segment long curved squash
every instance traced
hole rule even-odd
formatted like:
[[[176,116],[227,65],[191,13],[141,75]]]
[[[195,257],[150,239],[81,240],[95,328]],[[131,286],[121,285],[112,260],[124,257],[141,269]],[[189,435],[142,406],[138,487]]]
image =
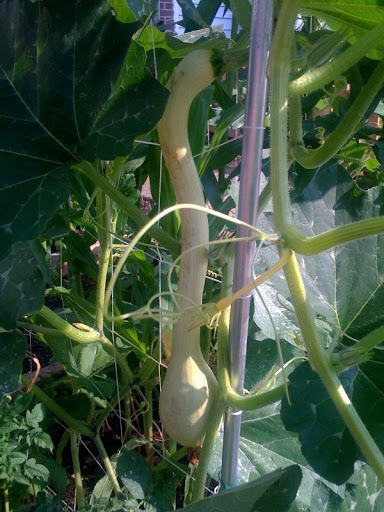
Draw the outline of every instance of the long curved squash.
[[[200,345],[200,328],[189,329],[191,318],[195,311],[191,310],[191,301],[178,299],[179,303],[185,310],[173,328],[172,354],[160,395],[160,418],[168,434],[180,444],[190,447],[200,444],[203,440],[210,409],[217,392],[217,381],[202,355]],[[218,67],[214,52],[205,49],[191,52],[178,65],[167,84],[170,94],[163,117],[158,125],[159,137],[164,157],[173,185],[178,203],[193,203],[205,207],[205,201],[188,139],[188,115],[192,101],[197,94],[214,80]],[[179,278],[178,293],[188,298],[196,304],[201,304],[208,259],[206,248],[200,248],[187,254],[182,258]],[[209,242],[208,222],[206,214],[195,210],[181,210],[182,242],[182,251]]]

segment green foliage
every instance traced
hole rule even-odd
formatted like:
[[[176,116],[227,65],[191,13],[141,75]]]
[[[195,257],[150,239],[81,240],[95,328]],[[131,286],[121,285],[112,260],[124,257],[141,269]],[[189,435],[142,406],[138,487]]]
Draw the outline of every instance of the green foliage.
[[[225,512],[229,512],[240,507],[245,512],[257,511],[266,512],[272,507],[279,507],[275,509],[283,512],[289,510],[301,480],[301,472],[298,466],[292,466],[282,470],[277,470],[262,477],[257,480],[211,497],[203,501],[192,504],[185,508],[189,512],[206,512],[214,510],[219,510]]]
[[[202,0],[196,8],[191,0],[180,0],[186,33],[177,38],[152,26],[155,1],[83,0],[57,1],[0,0],[0,162],[1,166],[0,201],[0,492],[0,503],[11,510],[60,512],[61,502],[44,491],[49,484],[59,495],[65,493],[69,477],[59,462],[68,439],[65,433],[54,458],[45,406],[72,430],[95,442],[107,472],[95,485],[85,509],[93,512],[135,510],[170,512],[184,500],[185,510],[321,512],[378,511],[384,508],[383,488],[346,427],[320,377],[306,360],[309,356],[293,306],[294,298],[279,273],[259,287],[263,300],[255,291],[245,377],[245,396],[283,383],[274,337],[279,335],[290,389],[281,402],[243,413],[239,458],[238,487],[190,504],[196,470],[157,427],[158,385],[162,375],[164,333],[179,313],[170,295],[155,295],[168,289],[166,275],[172,256],[164,248],[170,240],[176,254],[182,226],[178,212],[161,219],[160,226],[167,237],[157,245],[146,235],[124,263],[115,284],[111,304],[104,304],[105,287],[125,248],[104,246],[128,241],[155,213],[175,203],[175,194],[159,146],[156,128],[169,94],[165,86],[178,60],[198,48],[232,49],[232,57],[249,46],[251,7],[249,0],[226,0],[242,29],[233,42],[209,27],[221,4],[220,0]],[[383,351],[371,345],[362,359],[354,359],[347,350],[382,326],[384,293],[383,234],[360,238],[311,257],[298,258],[321,346],[333,362],[349,360],[339,378],[350,399],[379,448],[383,449]],[[369,120],[374,111],[383,120],[382,87],[348,140],[330,160],[317,169],[304,169],[295,161],[288,172],[294,226],[308,237],[355,222],[383,217],[384,146],[382,125]],[[207,201],[217,211],[227,213],[234,207],[238,196],[230,181],[240,173],[240,166],[227,168],[242,152],[244,70],[229,73],[201,92],[192,105],[188,126],[190,143]],[[291,80],[303,77],[307,72],[321,69],[384,20],[384,10],[380,1],[349,2],[304,0],[302,12],[326,21],[332,32],[313,19],[311,32],[306,16],[297,39],[298,56],[290,66]],[[323,146],[336,129],[373,72],[384,49],[381,42],[340,77],[301,98],[303,146],[312,151]],[[25,336],[16,328],[25,326],[52,350],[53,360],[63,365],[63,375],[33,386],[31,393],[10,395],[18,389],[26,347]],[[275,245],[264,245],[253,268],[258,275],[273,265],[278,257]],[[232,252],[227,245],[210,250],[215,279],[220,280],[224,261],[230,261]],[[222,432],[218,433],[209,466],[210,477],[221,482]],[[148,216],[138,209],[141,186],[149,176],[154,208]],[[210,239],[225,236],[232,223],[211,216]],[[268,233],[276,231],[272,208],[267,205],[256,226]],[[122,444],[118,451],[109,457],[98,437],[109,433]],[[98,340],[75,342],[68,329],[86,334],[102,325]],[[215,302],[220,292],[217,284],[206,285],[205,302]],[[209,362],[216,366],[216,336],[208,337]],[[54,326],[40,313],[45,300],[55,314]],[[270,119],[267,115],[264,148],[270,151]],[[50,251],[60,251],[60,267],[51,260]],[[270,158],[264,159],[262,171],[270,177]],[[102,242],[100,253],[90,251],[96,239]],[[178,269],[170,280],[176,291]],[[119,433],[115,429],[115,414],[121,421]],[[87,167],[98,175],[97,185]],[[74,472],[81,482],[80,470],[74,466]]]
[[[21,394],[12,400],[9,395],[5,396],[0,406],[0,489],[10,492],[12,505],[16,510],[16,505],[31,500],[39,489],[44,489],[49,482],[59,492],[65,490],[68,480],[64,470],[53,459],[47,458],[46,454],[53,451],[52,439],[44,429],[45,411],[41,404],[36,404],[31,409],[31,397],[27,394]]]
[[[20,382],[20,375],[26,351],[26,340],[24,335],[17,331],[15,331],[8,333],[4,332],[0,333],[0,405],[4,395],[7,393],[13,392],[18,386]]]
[[[0,195],[3,205],[1,221],[1,254],[5,253],[14,241],[34,239],[39,235],[60,204],[69,196],[69,165],[85,157],[92,161],[98,158],[113,159],[117,156],[126,156],[132,148],[134,138],[152,129],[160,117],[168,94],[145,68],[145,50],[131,39],[139,24],[121,24],[113,16],[108,2],[99,0],[91,9],[86,3],[71,1],[61,5],[54,2],[32,3],[26,0],[18,0],[17,3],[6,1],[1,2],[1,17],[3,21],[0,34],[3,45],[0,73],[2,121],[1,165],[4,170]]]
[[[33,313],[42,308],[44,296],[44,284],[40,270],[38,269],[37,262],[28,244],[20,242],[12,246],[12,252],[0,261],[0,288],[3,290],[0,298],[0,327],[6,330],[11,330],[17,328],[17,320],[23,315]]]

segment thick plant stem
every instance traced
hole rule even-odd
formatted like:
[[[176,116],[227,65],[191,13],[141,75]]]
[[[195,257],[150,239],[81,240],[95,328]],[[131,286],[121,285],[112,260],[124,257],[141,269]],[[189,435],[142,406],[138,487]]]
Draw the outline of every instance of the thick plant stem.
[[[61,420],[70,428],[85,436],[92,438],[94,437],[94,433],[92,429],[86,424],[81,421],[74,418],[68,413],[59,405],[53,400],[42,390],[37,386],[33,384],[31,391],[34,396],[42,403],[56,416]],[[29,379],[22,375],[21,378],[23,385],[28,386],[30,383]]]
[[[8,487],[5,487],[3,490],[4,508],[4,512],[10,512],[9,494],[9,490]]]
[[[85,499],[84,490],[82,482],[80,461],[79,457],[78,448],[78,433],[74,430],[70,429],[70,433],[71,449],[71,453],[73,465],[73,469],[75,477],[75,482],[77,505],[77,510],[84,511],[86,507],[86,503]]]
[[[99,339],[104,348],[116,361],[121,371],[123,379],[123,385],[129,384],[134,381],[134,375],[130,369],[127,363],[125,358],[121,355],[109,339],[103,336]]]
[[[297,123],[299,127],[296,131],[301,139],[301,120],[300,97],[296,94],[290,99],[291,139],[291,150],[295,159],[304,168],[312,169],[320,166],[332,158],[356,131],[361,123],[362,117],[381,88],[384,81],[384,58],[378,64],[367,82],[358,95],[353,104],[334,131],[325,141],[323,145],[314,150],[309,150],[303,147],[301,140],[296,140],[292,138],[292,129]]]
[[[375,48],[382,39],[384,28],[384,22],[382,22],[359,39],[350,47],[334,59],[328,62],[322,66],[309,71],[289,84],[289,94],[298,94],[309,93],[320,88],[341,75],[365,56],[368,51]],[[295,4],[296,0],[289,3]]]
[[[314,370],[318,373],[332,400],[366,459],[377,475],[380,481],[384,486],[384,457],[353,406],[340,381],[333,367],[330,355],[324,349],[318,336],[311,309],[307,301],[306,292],[297,261],[296,256],[293,254],[284,269],[298,321],[307,348],[309,361]]]
[[[280,227],[280,233],[286,244],[290,249],[297,253],[305,255],[314,255],[347,242],[373,235],[376,235],[384,232],[384,217],[378,217],[370,219],[362,220],[336,228],[321,234],[310,237],[305,236],[292,224],[282,224]]]
[[[304,237],[293,223],[289,198],[288,167],[287,116],[288,98],[288,85],[291,40],[293,35],[293,28],[300,1],[295,0],[290,2],[285,2],[277,25],[270,56],[269,69],[271,84],[271,177],[275,227],[290,249],[303,255],[313,255],[346,242],[360,238],[384,232],[384,217],[369,219],[349,224],[312,237]],[[286,29],[290,27],[291,33]]]
[[[286,237],[287,229],[294,230],[290,209],[287,164],[287,108],[289,68],[286,64],[289,60],[288,43],[293,34],[295,17],[299,5],[298,1],[290,2],[286,1],[283,6],[282,12],[277,25],[272,55],[271,67],[271,168],[275,227]],[[306,292],[295,254],[293,253],[284,268],[293,303],[301,331],[307,348],[310,364],[319,375],[341,416],[364,455],[382,483],[384,484],[384,458],[353,406],[343,387],[332,365],[331,355],[324,350],[318,335],[312,312],[307,300]],[[340,244],[340,239],[335,241]]]
[[[119,496],[121,492],[121,488],[117,479],[116,473],[111,463],[110,459],[100,438],[99,434],[97,434],[94,439],[94,441],[104,465],[104,467],[109,477],[116,495]]]
[[[148,406],[148,407],[144,415],[144,432],[145,438],[148,442],[148,445],[146,445],[147,453],[147,459],[150,466],[153,467],[154,463],[154,453],[155,455],[153,444],[153,396],[152,387],[147,384],[145,390],[145,396]]]
[[[280,233],[287,224],[293,225],[288,191],[289,187],[287,170],[288,166],[288,149],[287,134],[288,130],[287,113],[287,101],[288,81],[290,70],[291,45],[294,33],[293,29],[300,4],[300,0],[284,1],[278,21],[272,43],[268,67],[270,82],[271,108],[270,116],[271,124],[271,167],[274,171],[271,176],[275,228]]]
[[[45,327],[27,322],[19,321],[18,323],[18,327],[28,329],[35,332],[58,336],[62,336],[62,332],[56,329]]]
[[[84,161],[80,164],[73,165],[73,169],[82,172],[98,187],[102,190],[141,228],[147,224],[149,218],[131,201],[130,201],[120,192],[103,176],[88,162]],[[177,256],[180,252],[180,247],[179,243],[159,226],[153,225],[150,230],[150,235],[157,239],[160,244],[161,244],[173,254]]]
[[[61,318],[61,317],[45,306],[38,313],[38,314],[56,328],[63,334],[74,341],[85,344],[98,341],[102,344],[104,348],[111,356],[115,358],[120,368],[125,379],[124,383],[133,381],[134,377],[123,356],[118,352],[110,341],[103,335],[93,329],[89,328],[89,331],[82,331],[76,328]]]
[[[40,316],[57,329],[63,334],[74,341],[85,344],[101,340],[100,339],[100,333],[89,327],[88,331],[83,331],[74,327],[54,312],[45,306],[43,306],[41,310],[37,314]]]
[[[204,498],[204,495],[207,478],[209,463],[218,430],[220,426],[224,411],[225,406],[224,401],[220,395],[214,404],[210,412],[209,422],[207,426],[207,430],[199,460],[199,462],[195,481],[193,485],[192,501],[196,501]]]
[[[112,245],[111,242],[111,229],[109,201],[104,192],[98,190],[96,198],[97,212],[99,220],[98,229],[98,234],[101,251],[99,258],[99,266],[96,293],[95,316],[95,324],[96,330],[101,333],[103,332],[104,322],[104,300],[108,270]]]

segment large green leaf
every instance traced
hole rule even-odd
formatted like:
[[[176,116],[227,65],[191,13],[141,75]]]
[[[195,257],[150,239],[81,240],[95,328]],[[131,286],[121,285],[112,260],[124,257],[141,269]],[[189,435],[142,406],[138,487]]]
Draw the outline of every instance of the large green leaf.
[[[0,162],[2,173],[0,196],[3,206],[0,217],[1,251],[3,255],[12,243],[19,240],[28,240],[38,237],[57,208],[69,195],[69,169],[71,164],[83,158],[93,161],[97,158],[110,159],[129,154],[135,137],[152,129],[160,118],[169,92],[159,84],[145,68],[145,49],[131,39],[138,27],[138,23],[123,24],[117,21],[107,0],[82,0],[31,2],[27,0],[1,0],[0,5],[0,38],[2,42],[0,56]]]
[[[123,23],[131,23],[137,20],[136,16],[125,0],[109,0],[109,2],[113,8],[113,10],[116,16],[117,20]]]
[[[82,157],[91,161],[95,158],[110,160],[118,156],[125,156],[131,151],[135,137],[139,135],[150,131],[160,120],[169,92],[155,80],[145,67],[146,57],[144,48],[135,41],[132,41],[124,60],[122,69],[114,89],[94,120],[86,136],[79,144],[78,150]]]
[[[126,489],[137,499],[142,500],[151,493],[152,487],[152,477],[151,470],[145,458],[137,452],[131,449],[124,447],[119,454],[116,467],[117,473]]]
[[[290,384],[289,389],[291,405],[284,398],[282,403],[281,416],[286,428],[299,434],[302,447],[302,452],[310,464],[321,476],[337,484],[342,484],[353,474],[354,464],[359,456],[359,450],[329,396],[320,378],[310,367],[308,363],[302,363],[289,377]],[[344,387],[351,394],[355,383],[356,369],[352,369],[341,376]],[[369,395],[373,405],[376,397]],[[380,408],[382,409],[384,405],[384,400]],[[380,414],[377,417],[380,422]]]
[[[321,477],[315,469],[310,466],[301,451],[298,434],[285,430],[281,419],[279,406],[270,406],[259,410],[250,412],[243,412],[238,463],[238,485],[257,478],[277,468],[285,467],[294,464],[298,464],[302,471],[303,477],[296,498],[289,509],[290,512],[346,512],[352,509],[351,504],[355,501],[364,508],[354,509],[372,512],[379,512],[383,498],[383,489],[370,467],[355,463],[355,473],[346,484],[340,486],[330,482]],[[210,473],[215,479],[220,480],[222,443],[222,432],[218,433],[213,454],[210,463]],[[312,431],[308,433],[308,445],[310,436],[317,425],[313,425]],[[324,425],[324,421],[316,427],[320,430]],[[331,426],[336,422],[331,418]],[[353,441],[350,447],[354,448]],[[308,421],[303,423],[308,426]],[[349,435],[344,432],[344,436]]]
[[[210,26],[214,19],[219,9],[221,4],[221,0],[200,0],[197,6],[197,11],[201,17],[205,22],[207,26]],[[189,32],[198,28],[198,25],[192,21],[188,21],[186,24],[185,31]]]
[[[332,21],[340,21],[356,27],[372,28],[382,21],[384,21],[384,6],[381,0],[364,0],[360,1],[350,0],[304,0],[301,5],[302,11],[317,17]]]
[[[231,9],[237,21],[241,26],[244,29],[248,32],[250,32],[251,24],[252,8],[251,4],[249,0],[230,0]]]
[[[382,305],[384,298],[384,265],[382,257],[384,246],[384,236],[372,236],[339,246],[320,255],[299,259],[308,293],[315,315],[321,317],[317,321],[326,341],[327,334],[336,334],[338,329],[354,337],[362,337],[383,323],[384,315]],[[349,175],[340,165],[328,166],[313,174],[313,178],[293,205],[293,215],[295,224],[307,237],[355,221],[379,216],[383,214],[383,190],[378,186],[355,197],[353,193],[353,183]],[[294,337],[299,335],[295,317],[289,309],[291,304],[284,299],[290,297],[284,280],[278,275],[259,289],[268,305],[271,314],[281,337],[294,342]],[[273,330],[259,298],[255,294],[255,321],[267,336],[272,337]],[[261,251],[262,259],[258,268],[259,273],[277,257],[274,248],[266,248]],[[264,229],[272,231],[272,214],[268,213],[260,219],[260,224]]]
[[[204,28],[208,26],[205,20],[200,14],[199,10],[195,6],[192,0],[176,0],[182,9],[183,15],[185,21],[191,20],[196,26]]]
[[[294,503],[289,511],[307,511],[320,477],[316,473],[308,464],[301,452],[298,434],[285,430],[280,417],[280,404],[274,404],[258,410],[243,412],[242,419],[237,479],[239,485],[256,479],[277,469],[287,467],[293,464],[299,465],[303,475],[302,481]],[[279,365],[275,341],[263,339],[259,341],[255,332],[255,337],[248,338],[247,360],[245,376],[245,388],[250,390],[266,377],[273,366],[276,371]],[[223,432],[219,431],[209,466],[209,473],[216,480],[220,480],[220,474],[222,470],[222,452]],[[291,358],[295,353],[289,344],[282,347],[285,361]],[[327,488],[336,489],[334,485],[326,483]]]
[[[362,458],[359,450],[327,392],[319,377],[310,367],[308,363],[303,363],[289,375],[291,405],[283,398],[281,416],[286,428],[299,434],[303,453],[314,469],[322,476],[328,480],[340,484],[346,481],[353,474],[355,461]],[[381,449],[384,448],[383,436],[384,430],[384,388],[379,389],[365,373],[354,367],[342,373],[340,379],[364,423],[370,431]]]
[[[342,245],[317,256],[300,258],[300,265],[307,290],[307,295],[312,306],[321,339],[325,347],[339,339],[345,344],[354,344],[344,333],[359,339],[383,324],[384,276],[383,258],[384,236],[372,236]],[[352,474],[355,461],[360,458],[360,454],[317,376],[308,369],[309,375],[303,371],[304,366],[292,373],[290,390],[292,409],[285,404],[283,414],[285,425],[299,434],[304,455],[317,473],[337,483],[344,481]],[[353,184],[349,175],[342,167],[335,165],[325,167],[314,173],[312,179],[293,203],[293,217],[296,225],[306,235],[312,235],[359,220],[376,217],[383,214],[383,191],[379,186],[354,197]],[[381,351],[376,351],[372,361],[343,373],[341,377],[354,405],[378,444],[382,447],[384,416],[384,381],[381,374],[382,360]],[[285,280],[279,275],[260,288],[280,337],[300,347],[300,333],[295,316],[292,312]],[[273,336],[273,329],[259,297],[255,294],[255,321],[266,335]],[[271,248],[262,249],[258,270],[259,273],[276,258],[275,250]],[[271,230],[272,213],[266,213],[261,220],[261,224],[266,230]]]
[[[205,500],[194,503],[183,509],[189,512],[210,512],[214,511],[229,512],[236,510],[243,512],[267,512],[274,510],[281,512],[288,512],[291,504],[294,499],[301,480],[301,472],[298,466],[292,466],[284,469],[278,469],[256,480],[240,486],[209,497]]]
[[[6,330],[12,330],[16,328],[18,319],[22,316],[28,314],[33,313],[41,309],[44,301],[44,296],[45,284],[32,251],[27,243],[20,242],[13,245],[10,255],[0,261],[0,327]]]
[[[19,386],[20,380],[20,376],[22,369],[23,360],[26,353],[26,340],[24,335],[17,331],[6,333],[0,333],[0,403],[4,394],[12,392]]]

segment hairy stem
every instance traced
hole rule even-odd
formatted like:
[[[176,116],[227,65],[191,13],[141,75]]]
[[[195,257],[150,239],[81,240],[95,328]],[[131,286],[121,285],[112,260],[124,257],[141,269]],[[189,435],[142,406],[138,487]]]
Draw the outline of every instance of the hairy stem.
[[[308,150],[302,146],[301,135],[301,118],[300,99],[296,93],[290,100],[290,107],[291,149],[293,156],[303,168],[313,169],[320,166],[333,157],[339,150],[353,135],[360,125],[364,114],[383,85],[384,79],[384,59],[382,59],[377,66],[367,82],[358,95],[353,104],[334,131],[326,140],[323,145],[314,150]],[[300,135],[300,140],[295,140],[292,136],[292,128],[295,124],[299,124],[299,128],[295,131]]]
[[[116,474],[109,457],[106,451],[103,443],[98,433],[94,439],[95,444],[97,448],[104,465],[104,467],[108,475],[114,489],[115,494],[118,496],[121,494],[121,490]]]
[[[199,460],[195,481],[193,485],[192,501],[196,501],[203,498],[207,479],[209,462],[211,456],[218,430],[220,426],[225,407],[223,398],[220,395],[210,410],[210,416],[205,435],[202,449]]]
[[[74,341],[85,344],[98,341],[100,340],[100,333],[91,328],[87,331],[83,331],[74,327],[54,312],[45,306],[44,305],[40,311],[37,314],[57,329],[63,334]]]
[[[290,209],[287,164],[287,108],[289,67],[287,67],[289,42],[293,34],[296,15],[300,2],[296,0],[291,2],[285,2],[277,25],[272,54],[271,71],[271,169],[275,224],[286,240],[287,229],[294,230]],[[323,349],[314,321],[313,315],[306,296],[306,291],[294,252],[285,265],[284,270],[298,321],[307,348],[310,364],[319,375],[340,414],[367,460],[377,474],[381,482],[384,483],[384,458],[358,415],[340,382],[332,365],[330,354]],[[340,244],[340,237],[335,241]]]
[[[70,432],[71,449],[71,453],[73,465],[73,469],[75,477],[75,484],[77,504],[77,510],[84,511],[86,507],[86,503],[85,499],[84,490],[82,482],[80,461],[79,457],[78,448],[78,432],[71,429]]]
[[[384,457],[353,406],[340,381],[333,367],[330,355],[323,348],[317,332],[310,306],[307,301],[306,292],[295,254],[285,266],[285,273],[301,331],[307,348],[309,360],[313,368],[319,375],[340,414],[366,459],[377,475],[380,481],[384,486]]]
[[[279,270],[283,268],[285,264],[288,260],[290,254],[290,250],[283,250],[280,258],[271,268],[267,270],[253,281],[229,297],[226,297],[218,301],[216,305],[216,310],[220,311],[227,308],[236,300],[249,293],[256,288],[276,274]]]
[[[287,246],[295,252],[305,255],[314,255],[347,242],[373,235],[376,235],[384,232],[384,217],[376,217],[378,218],[367,219],[359,221],[336,228],[321,234],[310,237],[304,236],[293,224],[280,225],[280,232]]]
[[[99,263],[97,285],[96,292],[95,315],[95,328],[101,333],[103,332],[104,322],[104,298],[109,264],[112,245],[111,240],[111,229],[109,201],[104,192],[98,190],[96,198],[97,209],[97,213],[99,221],[98,226],[98,235],[101,251],[99,258]]]
[[[289,84],[289,94],[298,94],[309,93],[320,88],[341,75],[365,56],[368,51],[375,48],[382,39],[384,28],[384,22],[382,22],[359,39],[351,46],[341,54],[334,59],[328,62],[322,66],[311,70]],[[296,4],[296,0],[291,2]]]
[[[81,421],[74,418],[65,410],[52,399],[42,390],[35,384],[34,384],[31,390],[32,394],[56,416],[62,421],[71,429],[79,433],[88,437],[93,438],[94,434],[93,430],[86,424]],[[27,386],[31,383],[28,378],[22,375],[21,378],[23,385]]]
[[[120,207],[140,228],[146,225],[148,221],[148,217],[131,201],[128,199],[120,192],[88,162],[83,161],[81,164],[74,164],[73,169],[83,173],[98,187]],[[149,231],[150,235],[157,239],[161,244],[173,254],[176,255],[180,253],[180,245],[174,238],[157,225],[153,225]]]

